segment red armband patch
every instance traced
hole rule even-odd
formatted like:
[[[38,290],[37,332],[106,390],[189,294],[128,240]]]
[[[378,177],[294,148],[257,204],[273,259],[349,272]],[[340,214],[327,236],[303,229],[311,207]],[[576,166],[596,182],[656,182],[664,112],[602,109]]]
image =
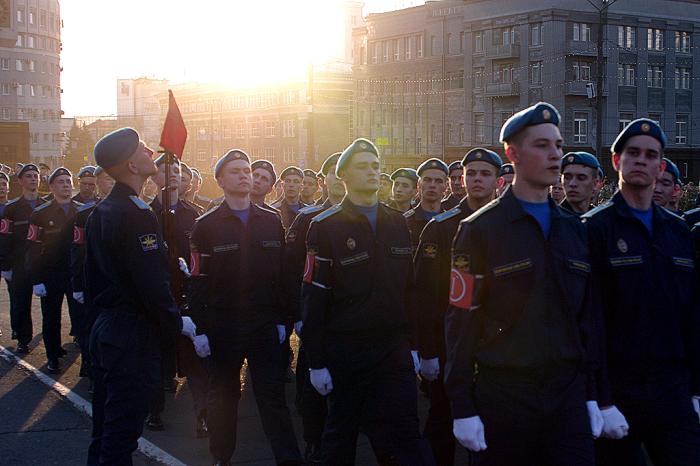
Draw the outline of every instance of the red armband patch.
[[[29,227],[26,240],[36,242],[41,242],[40,237],[40,233],[42,229],[42,228],[34,224],[30,224]]]
[[[73,235],[73,243],[77,245],[83,245],[85,242],[85,229],[77,226],[74,226]]]
[[[474,295],[474,291],[475,277],[469,271],[469,261],[466,255],[457,255],[454,259],[451,271],[450,286],[450,304],[454,306],[468,311],[472,306]]]
[[[201,253],[197,252],[191,252],[190,263],[190,272],[191,276],[201,276],[201,261],[202,257]]]
[[[0,234],[11,234],[12,230],[12,221],[8,219],[4,218],[0,219]]]

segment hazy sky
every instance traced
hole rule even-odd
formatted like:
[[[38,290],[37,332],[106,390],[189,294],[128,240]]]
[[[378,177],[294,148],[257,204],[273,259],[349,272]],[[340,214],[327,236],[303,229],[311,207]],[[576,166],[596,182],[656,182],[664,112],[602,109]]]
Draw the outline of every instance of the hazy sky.
[[[85,115],[107,115],[116,113],[116,79],[145,76],[168,79],[173,82],[194,81],[212,81],[245,84],[279,80],[284,77],[303,73],[310,61],[320,61],[332,55],[339,44],[329,39],[340,15],[337,5],[341,0],[275,0],[263,2],[244,0],[61,0],[63,27],[62,34],[63,49],[62,56],[62,107],[66,116]],[[365,0],[365,14],[425,3],[420,0]]]

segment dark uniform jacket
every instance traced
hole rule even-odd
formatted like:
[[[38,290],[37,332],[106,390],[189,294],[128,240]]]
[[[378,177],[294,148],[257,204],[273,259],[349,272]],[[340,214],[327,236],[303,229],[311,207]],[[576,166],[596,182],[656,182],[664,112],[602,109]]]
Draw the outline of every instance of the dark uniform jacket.
[[[460,221],[475,212],[469,207],[466,196],[457,206],[433,218],[423,230],[414,258],[416,281],[415,293],[416,297],[416,311],[417,327],[422,330],[417,334],[419,351],[422,358],[429,359],[439,356],[444,357],[444,317],[449,303],[450,281],[451,251],[453,241]]]
[[[285,231],[289,228],[296,217],[298,212],[295,212],[287,203],[286,199],[282,198],[279,202],[271,204],[276,211],[278,211],[281,217],[283,228],[284,226]],[[299,204],[299,209],[306,207],[306,205],[300,199]]]
[[[79,193],[72,197],[72,200],[77,202],[80,204],[94,204],[99,201],[99,197],[94,197],[89,199],[85,198]]]
[[[692,235],[689,229],[682,219],[661,207],[653,204],[652,234],[632,213],[622,194],[618,191],[611,200],[584,215],[583,219],[588,228],[595,286],[599,290],[605,328],[608,375],[612,390],[612,399],[602,400],[607,404],[614,403],[624,386],[651,377],[690,376],[692,395],[700,395],[700,309],[698,279]],[[608,380],[603,379],[601,384],[605,389]]]
[[[418,246],[421,234],[429,219],[426,215],[424,210],[419,205],[404,213],[411,238],[411,243],[414,253]]]
[[[243,224],[225,202],[197,219],[191,235],[191,270],[190,291],[188,301],[191,313],[200,333],[206,333],[213,345],[226,345],[234,336],[254,332],[267,325],[285,323],[285,296],[282,271],[284,252],[284,232],[278,216],[273,212],[251,203],[247,225]]]
[[[174,229],[176,237],[173,245],[168,244],[168,247],[174,247],[175,257],[181,257],[188,261],[190,257],[190,237],[192,229],[196,219],[201,215],[191,204],[180,200],[173,206],[174,214]],[[162,205],[160,200],[156,197],[151,201],[150,205],[151,209],[155,212],[160,224],[162,221]]]
[[[548,376],[581,371],[585,372],[589,400],[595,400],[594,359],[597,355],[591,294],[591,270],[584,226],[577,218],[566,213],[550,199],[551,225],[549,235],[546,239],[537,220],[525,212],[512,190],[508,189],[503,195],[461,222],[453,245],[450,301],[445,320],[446,352],[445,388],[450,400],[454,418],[467,418],[478,414],[473,397],[475,364],[480,372],[492,371],[509,377],[526,376],[546,381]]]
[[[682,216],[683,220],[685,220],[686,224],[692,229],[696,223],[700,222],[700,208],[694,208],[683,213]]]
[[[26,272],[26,256],[29,244],[27,240],[27,235],[29,227],[29,219],[32,213],[33,209],[30,204],[24,197],[20,197],[7,203],[0,226],[0,271],[12,270],[14,274]],[[35,207],[41,206],[44,202],[40,197],[36,201]]]
[[[73,230],[75,217],[78,209],[81,205],[74,201],[69,201],[67,213],[56,201],[52,200],[35,209],[30,218],[30,224],[27,236],[29,245],[27,253],[27,269],[30,275],[30,279],[33,285],[67,279],[70,261],[70,249],[73,239]]]
[[[449,193],[451,194],[444,199],[443,199],[441,203],[442,208],[446,211],[451,209],[455,207],[459,204],[460,204],[461,200],[458,196],[453,193]]]
[[[560,207],[570,214],[580,218],[580,217],[585,214],[581,213],[575,212],[573,208],[567,199],[565,198],[559,205]],[[589,205],[589,211],[595,208],[595,206],[591,205]]]
[[[86,254],[85,231],[88,218],[95,208],[96,204],[88,204],[79,207],[75,218],[73,230],[73,239],[70,250],[71,287],[74,292],[85,292],[85,264]]]
[[[409,336],[412,326],[406,303],[413,280],[410,237],[403,215],[383,204],[378,203],[376,234],[365,216],[347,199],[313,218],[307,236],[307,255],[304,279],[305,286],[304,313],[304,340],[311,369],[326,367],[326,347],[338,341],[353,343],[390,341],[394,338]]]

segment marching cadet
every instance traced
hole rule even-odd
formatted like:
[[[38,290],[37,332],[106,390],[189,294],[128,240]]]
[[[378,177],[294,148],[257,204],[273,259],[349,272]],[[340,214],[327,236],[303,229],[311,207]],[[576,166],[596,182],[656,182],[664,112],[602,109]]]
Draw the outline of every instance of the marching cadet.
[[[380,173],[380,186],[378,192],[378,201],[385,204],[389,204],[391,201],[392,189],[393,185],[390,174],[385,173]]]
[[[265,201],[267,195],[271,193],[275,182],[277,178],[272,162],[262,159],[254,161],[251,165],[253,183],[251,187],[250,196],[251,202],[268,210],[276,211],[273,207],[269,206]]]
[[[562,203],[565,197],[565,194],[561,178],[558,178],[554,184],[550,186],[550,195],[554,201],[558,205]]]
[[[446,211],[455,207],[459,204],[466,194],[466,191],[463,182],[463,168],[461,159],[453,162],[448,166],[449,172],[449,190],[450,194],[442,201],[442,208]]]
[[[95,204],[98,200],[96,189],[96,181],[94,172],[96,167],[87,165],[83,167],[78,171],[77,175],[79,192],[71,199],[81,204]]]
[[[433,158],[425,161],[418,168],[417,173],[419,177],[418,184],[418,189],[420,193],[420,202],[416,207],[411,209],[404,213],[410,234],[413,251],[415,251],[418,245],[421,233],[428,222],[442,211],[441,202],[445,195],[448,183],[448,166],[440,159]]]
[[[71,173],[65,168],[59,167],[51,173],[48,179],[49,187],[53,195],[51,200],[34,209],[30,217],[27,238],[29,245],[27,252],[27,268],[33,288],[33,294],[41,299],[42,325],[43,340],[48,361],[47,371],[51,373],[60,373],[59,359],[68,353],[61,347],[61,311],[64,295],[67,298],[71,323],[71,335],[77,336],[83,323],[72,295],[69,274],[65,273],[70,267],[70,246],[72,242],[74,221],[78,208],[82,205],[71,199],[73,186]]]
[[[594,365],[596,352],[588,250],[584,228],[577,218],[566,213],[548,197],[549,188],[560,176],[562,149],[558,112],[552,105],[540,102],[515,114],[504,123],[500,138],[516,172],[512,186],[499,198],[461,222],[453,245],[450,301],[445,320],[446,355],[445,386],[451,405],[454,435],[461,444],[478,455],[479,465],[594,465],[593,437],[600,434],[603,420],[595,400]]]
[[[417,193],[418,174],[413,168],[400,168],[392,173],[391,178],[393,183],[392,192],[392,200],[388,205],[394,209],[398,210],[403,213],[411,209],[413,200]]]
[[[514,167],[512,163],[507,163],[502,166],[500,171],[496,197],[500,197],[513,182],[515,174]]]
[[[672,207],[671,202],[674,195],[682,190],[679,184],[680,172],[676,164],[669,159],[664,157],[665,167],[655,182],[652,198],[653,203],[665,208],[678,216],[682,216],[684,212],[679,212]]]
[[[149,399],[160,379],[159,342],[163,334],[171,338],[180,333],[194,339],[196,329],[190,317],[180,317],[178,307],[170,292],[166,267],[166,252],[155,213],[138,196],[146,180],[158,171],[151,157],[153,152],[145,146],[133,128],[122,128],[104,136],[96,145],[94,151],[95,160],[116,182],[109,195],[97,205],[88,219],[86,229],[85,300],[93,306],[97,316],[90,335],[91,372],[94,378],[92,439],[88,454],[88,466],[107,464],[132,465],[132,456],[142,432],[149,405]]]
[[[280,179],[282,182],[283,194],[280,200],[272,204],[272,207],[279,211],[282,219],[282,224],[286,231],[294,220],[300,208],[305,207],[305,205],[300,199],[302,182],[304,175],[301,169],[291,166],[284,169],[280,175]]]
[[[281,345],[285,341],[284,296],[282,270],[284,254],[284,231],[277,213],[251,203],[249,195],[252,183],[250,160],[245,152],[235,149],[222,156],[214,167],[217,184],[224,190],[225,202],[196,220],[191,239],[191,280],[190,309],[202,333],[198,338],[205,349],[211,348],[211,372],[208,417],[210,451],[218,465],[229,465],[236,446],[238,402],[240,398],[240,372],[244,359],[248,360],[256,400],[264,428],[278,464],[299,464],[301,459],[285,399],[283,371],[280,362]]]
[[[321,196],[316,200],[315,204],[320,205],[324,204],[328,197],[327,187],[325,183],[325,175],[320,171],[316,174],[317,178],[319,187],[321,192]]]
[[[345,185],[335,174],[335,168],[341,153],[339,152],[331,155],[325,160],[320,170],[325,176],[325,182],[328,192],[328,197],[322,206],[315,205],[302,208],[287,232],[286,237],[286,266],[285,271],[290,291],[288,314],[293,317],[295,331],[301,339],[303,328],[300,295],[307,251],[305,241],[309,226],[313,218],[331,207],[341,203],[346,193]],[[304,431],[303,436],[306,443],[305,459],[316,464],[321,462],[321,440],[327,412],[325,399],[314,389],[310,382],[307,356],[302,338],[298,353],[296,373],[297,405],[302,418]]]
[[[449,303],[451,252],[452,243],[460,221],[493,200],[502,160],[495,152],[482,148],[475,148],[468,152],[462,160],[466,195],[457,206],[433,218],[423,230],[417,252],[414,257],[416,280],[417,328],[422,329],[418,335],[418,347],[421,358],[420,374],[430,383],[429,395],[430,407],[423,434],[429,440],[437,465],[451,465],[454,461],[455,441],[452,432],[452,418],[449,404],[441,375],[444,371],[445,357],[444,326],[444,316]]]
[[[190,167],[193,175],[192,180],[192,189],[186,194],[186,198],[189,202],[193,204],[204,212],[211,201],[212,200],[199,194],[203,181],[202,175],[199,170],[195,167]]]
[[[328,415],[322,441],[323,464],[354,465],[358,432],[361,427],[376,446],[380,445],[399,465],[432,464],[432,458],[419,434],[415,377],[417,357],[413,358],[409,334],[412,327],[407,310],[407,293],[413,281],[410,238],[403,215],[377,201],[380,175],[380,163],[376,147],[367,139],[357,139],[344,150],[337,163],[335,174],[345,182],[348,193],[342,202],[314,217],[307,236],[307,256],[304,277],[305,288],[303,337],[309,361],[311,383],[322,396],[329,395]]]
[[[597,158],[591,154],[586,152],[571,152],[564,155],[562,159],[562,183],[565,194],[565,198],[559,205],[569,213],[579,217],[595,207],[590,204],[595,194],[595,188],[599,178],[600,168],[600,164]]]
[[[204,213],[204,208],[200,206],[188,199],[188,195],[192,190],[195,177],[191,168],[184,162],[180,162],[180,183],[177,190],[179,199],[181,203],[190,207],[196,212],[198,216]],[[184,257],[189,257],[189,255],[185,255]]]
[[[316,172],[306,168],[303,172],[303,176],[301,192],[301,202],[307,205],[313,205],[316,200],[315,198],[316,194],[319,190],[319,184]]]
[[[592,271],[603,310],[607,363],[607,370],[601,371],[600,397],[606,428],[613,421],[623,426],[623,434],[629,422],[629,436],[619,441],[600,440],[597,446],[598,465],[637,465],[643,443],[654,465],[700,465],[700,427],[697,401],[700,396],[700,299],[692,234],[682,219],[653,203],[654,185],[664,171],[663,151],[667,141],[666,135],[657,123],[649,119],[638,119],[626,125],[611,147],[613,168],[619,173],[619,189],[612,199],[582,216],[588,232],[592,261]]]
[[[10,297],[10,307],[12,338],[18,341],[16,349],[17,353],[29,353],[28,345],[33,336],[33,327],[31,314],[32,284],[29,273],[26,267],[26,256],[29,245],[27,238],[29,226],[29,219],[33,210],[45,202],[39,197],[38,187],[39,183],[39,168],[34,164],[30,163],[22,166],[18,171],[16,176],[22,191],[21,196],[10,202],[6,205],[0,225],[0,268],[3,278],[8,282]]]

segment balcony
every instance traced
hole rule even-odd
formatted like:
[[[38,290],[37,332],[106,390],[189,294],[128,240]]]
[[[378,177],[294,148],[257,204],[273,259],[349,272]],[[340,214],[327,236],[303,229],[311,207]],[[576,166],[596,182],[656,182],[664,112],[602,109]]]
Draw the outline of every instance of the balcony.
[[[520,54],[520,46],[519,42],[514,44],[494,45],[489,46],[486,53],[486,58],[491,59],[519,58]]]
[[[565,86],[565,95],[582,96],[588,96],[587,84],[591,83],[595,86],[595,81],[574,81],[570,82],[567,82]],[[607,86],[604,82],[603,91],[603,95],[607,97]]]
[[[511,83],[492,83],[486,84],[485,94],[487,97],[506,96],[517,96],[520,94],[518,82],[513,82]]]
[[[584,56],[597,57],[597,47],[595,42],[585,41],[575,41],[571,40],[566,42],[566,53],[580,56]]]

